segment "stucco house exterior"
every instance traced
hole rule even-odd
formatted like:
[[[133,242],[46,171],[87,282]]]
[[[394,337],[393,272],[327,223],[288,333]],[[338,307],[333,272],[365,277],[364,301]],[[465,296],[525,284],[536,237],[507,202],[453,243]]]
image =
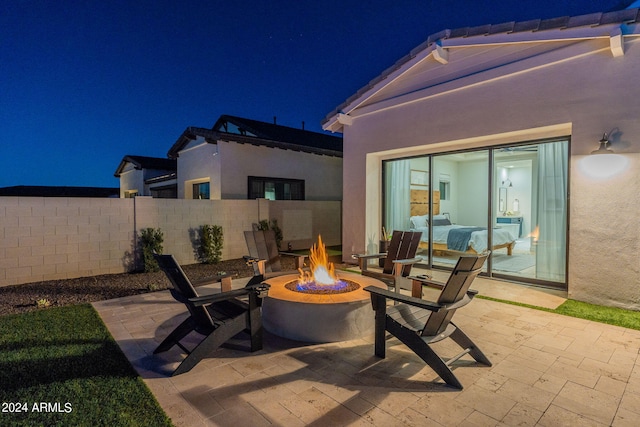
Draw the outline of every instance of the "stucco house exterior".
[[[640,87],[640,38],[639,9],[631,8],[612,12],[439,31],[431,36],[334,110],[323,121],[323,129],[343,134],[344,141],[343,200],[343,253],[377,250],[382,229],[422,229],[421,251],[426,266],[448,269],[461,251],[438,243],[440,229],[470,228],[468,251],[492,249],[491,261],[486,267],[486,275],[513,282],[547,286],[567,291],[569,297],[598,304],[640,310]],[[473,240],[474,231],[483,238]]]
[[[237,199],[250,199],[263,198],[275,200],[342,200],[342,138],[326,134],[222,114],[211,129],[188,127],[169,150],[168,157],[177,160],[177,176],[178,198]]]
[[[176,175],[177,163],[175,159],[162,158],[132,155],[124,156],[114,174],[120,181],[120,198],[129,198],[137,196],[151,196],[157,198],[177,198],[177,190]]]
[[[159,158],[128,155],[123,158],[114,175],[120,179],[120,197],[149,196],[160,198],[201,199],[237,199],[304,200],[316,201],[327,200],[342,201],[342,137],[279,125],[264,122],[226,115],[222,115],[211,129],[196,127],[188,127],[168,151],[168,158]]]

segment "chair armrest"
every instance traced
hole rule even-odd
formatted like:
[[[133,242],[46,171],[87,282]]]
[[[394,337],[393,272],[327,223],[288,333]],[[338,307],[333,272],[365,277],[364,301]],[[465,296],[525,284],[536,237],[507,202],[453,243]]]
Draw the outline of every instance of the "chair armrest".
[[[429,276],[425,275],[419,275],[417,276],[409,276],[408,278],[414,281],[419,281],[422,285],[426,286],[435,287],[439,289],[443,289],[445,285],[445,283],[434,280]]]
[[[417,257],[416,258],[406,259],[393,260],[392,262],[395,264],[398,264],[404,266],[408,265],[412,265],[421,261],[422,261],[422,259]]]
[[[392,260],[393,266],[393,275],[398,277],[402,276],[402,273],[405,267],[408,265],[410,266],[422,260],[419,258],[415,257],[417,258],[406,259]]]
[[[206,285],[221,282],[223,278],[232,277],[233,275],[229,273],[225,273],[223,274],[211,276],[204,278],[195,280],[191,280],[192,285],[195,287],[203,286]]]
[[[279,252],[279,255],[282,255],[296,258],[295,261],[295,268],[297,269],[301,269],[304,267],[304,263],[305,259],[309,257],[309,255],[303,254],[292,253],[284,252]]]
[[[387,253],[379,253],[377,254],[352,254],[352,259],[354,259],[358,260],[358,265],[362,272],[363,271],[367,271],[368,269],[368,263],[367,261],[371,259],[376,259],[385,258],[387,255]]]
[[[254,276],[260,276],[265,274],[266,264],[266,260],[255,257],[249,256],[243,256],[243,260],[244,259],[247,266],[251,266],[254,271]]]
[[[383,258],[387,256],[387,253],[379,253],[377,254],[352,254],[352,259],[370,259]]]
[[[255,292],[258,298],[263,298],[267,296],[270,288],[270,285],[266,283],[263,282],[261,283],[250,284],[246,285],[244,289],[248,290],[252,292]]]
[[[209,295],[205,295],[187,299],[187,303],[191,304],[194,306],[200,306],[210,304],[217,302],[229,300],[238,297],[246,295],[253,290],[250,288],[243,288],[241,289],[233,290],[225,292]]]
[[[376,295],[413,306],[436,312],[443,310],[457,309],[468,304],[478,292],[470,289],[460,301],[450,304],[441,304],[434,302],[428,301],[418,298],[403,295],[387,290],[373,286],[364,287],[364,290]]]
[[[310,255],[294,253],[286,252],[279,252],[279,256],[280,255],[295,257],[299,257],[306,258]]]
[[[407,304],[413,306],[426,309],[435,312],[439,311],[445,307],[437,303],[428,301],[418,298],[407,296],[401,294],[377,287],[373,286],[366,286],[364,290],[376,295],[382,296],[382,297]]]

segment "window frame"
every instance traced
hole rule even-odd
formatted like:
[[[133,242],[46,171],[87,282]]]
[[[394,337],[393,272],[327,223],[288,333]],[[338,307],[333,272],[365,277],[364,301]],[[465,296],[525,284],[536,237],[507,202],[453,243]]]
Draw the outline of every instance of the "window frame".
[[[255,176],[248,176],[247,198],[251,200],[254,199],[267,198],[266,188],[269,183],[273,186],[275,194],[275,198],[270,200],[306,200],[305,189],[305,180],[288,178],[263,177]],[[288,191],[284,191],[287,184],[289,187]],[[289,197],[285,197],[287,192]]]

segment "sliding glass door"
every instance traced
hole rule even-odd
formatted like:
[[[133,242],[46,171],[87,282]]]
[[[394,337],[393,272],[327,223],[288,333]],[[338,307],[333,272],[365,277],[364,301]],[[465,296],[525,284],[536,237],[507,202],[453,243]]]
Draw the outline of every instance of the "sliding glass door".
[[[494,224],[497,233],[509,233],[513,243],[507,254],[497,251],[493,257],[492,270],[494,276],[516,277],[535,280],[539,282],[566,283],[568,164],[568,141],[555,141],[535,144],[504,147],[494,150]]]
[[[429,267],[450,269],[461,254],[492,251],[490,263],[484,267],[490,276],[566,288],[569,141],[558,140],[487,148],[462,152],[436,154],[384,162],[384,191],[383,228],[388,233],[395,229],[423,231],[422,241],[418,254]]]
[[[481,253],[487,250],[489,242],[487,229],[489,196],[488,188],[489,152],[484,150],[433,156],[433,191],[431,192],[434,202],[439,208],[434,209],[431,220],[433,265],[453,268],[460,254],[470,251]]]

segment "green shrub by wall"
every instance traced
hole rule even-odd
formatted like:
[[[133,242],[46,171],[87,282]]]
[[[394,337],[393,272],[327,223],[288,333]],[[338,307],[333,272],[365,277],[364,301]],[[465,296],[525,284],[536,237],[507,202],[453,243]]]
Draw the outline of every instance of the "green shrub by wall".
[[[220,262],[222,257],[223,240],[223,230],[221,226],[217,225],[203,225],[201,228],[201,259],[203,263],[212,264]]]
[[[159,267],[153,256],[154,252],[160,254],[163,252],[163,234],[160,228],[156,229],[152,228],[146,228],[141,230],[140,235],[140,244],[142,249],[144,272],[152,272],[159,271]]]

